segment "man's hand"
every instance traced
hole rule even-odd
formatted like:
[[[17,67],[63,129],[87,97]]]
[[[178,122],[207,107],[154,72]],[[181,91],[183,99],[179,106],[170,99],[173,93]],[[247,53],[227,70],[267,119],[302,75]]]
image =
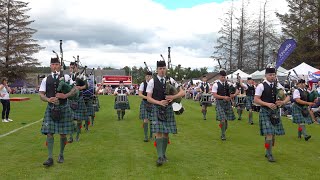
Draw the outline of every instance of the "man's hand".
[[[50,103],[53,103],[54,104],[58,103],[58,98],[54,97],[51,97],[50,99],[49,97],[47,101]]]
[[[176,98],[172,95],[168,95],[165,97],[168,102],[171,102]]]
[[[308,106],[314,106],[316,104],[313,102],[308,102]]]
[[[169,102],[168,100],[160,100],[162,101],[157,101],[159,102],[158,105],[165,107],[166,106],[170,103]]]
[[[231,97],[227,96],[223,96],[224,98],[224,100],[229,101],[231,101]]]
[[[284,101],[276,101],[276,105],[279,107],[283,106],[285,103]]]
[[[61,93],[57,93],[56,96],[56,98],[62,99],[66,99],[67,97],[65,94]]]
[[[267,107],[268,107],[273,110],[275,110],[277,107],[277,105],[272,103],[267,103]]]

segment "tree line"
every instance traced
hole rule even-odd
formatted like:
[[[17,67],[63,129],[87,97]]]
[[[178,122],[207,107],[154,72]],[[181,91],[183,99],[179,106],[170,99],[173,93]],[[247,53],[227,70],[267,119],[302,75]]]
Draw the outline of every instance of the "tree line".
[[[255,71],[264,69],[266,65],[276,61],[277,51],[281,44],[286,39],[294,39],[297,43],[297,47],[294,52],[285,62],[283,66],[286,68],[291,68],[303,62],[305,62],[315,67],[320,67],[320,54],[319,50],[320,36],[320,1],[316,0],[286,0],[288,4],[289,10],[287,13],[279,13],[269,10],[269,0],[264,0],[260,7],[258,14],[251,14],[248,12],[249,0],[241,0],[241,7],[235,8],[232,0],[229,9],[225,14],[224,18],[220,19],[222,26],[219,31],[219,35],[214,46],[213,57],[220,60],[223,67],[230,72],[232,72],[238,69],[251,73]],[[270,19],[270,13],[276,13],[276,17],[280,20],[282,27],[281,32],[276,31],[273,19]]]

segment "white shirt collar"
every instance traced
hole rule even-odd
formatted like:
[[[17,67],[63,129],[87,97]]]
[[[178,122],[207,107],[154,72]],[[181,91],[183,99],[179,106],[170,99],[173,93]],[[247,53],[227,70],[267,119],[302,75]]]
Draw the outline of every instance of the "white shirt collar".
[[[57,73],[52,72],[53,73],[51,73],[53,77],[54,75],[55,74],[60,75],[60,72],[55,72]]]
[[[163,78],[165,81],[166,77],[164,76],[165,77],[160,77],[158,74],[157,77],[161,83],[161,79]]]
[[[274,82],[270,82],[266,80],[262,81],[265,82],[270,86],[270,84],[274,84]]]

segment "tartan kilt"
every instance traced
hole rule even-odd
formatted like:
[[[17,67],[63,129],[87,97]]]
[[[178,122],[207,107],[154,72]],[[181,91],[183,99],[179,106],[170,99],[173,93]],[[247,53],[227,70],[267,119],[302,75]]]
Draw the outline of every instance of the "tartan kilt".
[[[88,98],[90,99],[84,99],[85,104],[87,109],[87,116],[94,116],[95,114],[94,107],[93,106],[93,102],[92,98]]]
[[[298,105],[294,103],[293,102],[292,109],[292,113],[293,123],[298,124],[303,124],[301,123],[308,124],[312,124],[313,122],[311,117],[309,113],[307,117],[304,117],[302,114],[302,107],[298,107]]]
[[[98,112],[100,107],[99,99],[97,95],[96,98],[96,104],[93,105],[94,107],[95,112]]]
[[[168,105],[166,108],[166,115],[167,119],[165,121],[158,119],[158,114],[160,107],[159,105],[153,105],[153,108],[152,108],[150,120],[151,120],[151,131],[154,133],[170,133],[177,134],[177,130],[176,123],[173,110],[172,105]]]
[[[235,116],[232,108],[231,103],[230,101],[221,100],[217,100],[216,103],[216,115],[217,121],[226,120],[235,120]]]
[[[252,96],[246,96],[246,104],[245,102],[246,108],[247,110],[251,110],[252,109],[252,105],[254,100],[254,97]]]
[[[77,102],[78,104],[78,109],[74,110],[71,109],[72,113],[72,119],[75,120],[81,121],[82,120],[86,120],[88,119],[87,112],[87,108],[85,103],[83,97],[81,97],[77,100],[69,100],[71,105],[72,102]]]
[[[270,134],[275,135],[283,135],[285,134],[285,130],[284,130],[280,114],[280,110],[278,108],[276,111],[280,119],[280,122],[276,125],[275,126],[271,124],[270,117],[272,110],[266,107],[261,107],[259,115],[259,119],[260,135],[263,136]]]
[[[150,104],[150,103],[144,100],[142,100],[140,106],[140,113],[139,118],[142,120],[146,119],[150,119],[151,115],[151,112],[148,112],[147,109],[146,105],[149,104]]]
[[[128,102],[122,103],[116,103],[116,99],[115,97],[114,108],[115,109],[122,109],[120,110],[130,109],[130,107],[129,100],[126,101]]]
[[[61,110],[61,112],[60,114],[62,118],[58,121],[54,121],[51,116],[51,111],[52,107],[53,106],[48,104],[46,109],[42,124],[41,131],[42,134],[72,134],[74,130],[74,124],[72,118],[71,119],[72,113],[68,103],[65,104],[59,106]]]

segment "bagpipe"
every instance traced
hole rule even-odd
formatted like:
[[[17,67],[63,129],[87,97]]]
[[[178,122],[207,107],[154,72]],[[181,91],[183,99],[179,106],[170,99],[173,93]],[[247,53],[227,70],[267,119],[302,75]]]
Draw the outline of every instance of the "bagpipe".
[[[181,87],[176,88],[175,84],[171,82],[170,78],[171,77],[167,75],[165,81],[165,95],[175,95],[179,93]],[[182,99],[182,97],[181,97],[174,99],[172,102],[173,111],[174,111],[176,115],[180,115],[184,112],[184,108],[181,103]],[[168,67],[170,68],[171,61],[171,57],[170,53],[171,53],[170,47],[168,47]],[[165,61],[164,57],[160,53],[161,58]]]
[[[66,81],[65,77],[64,76],[59,78],[59,82],[57,88],[57,92],[59,92],[65,94],[69,93],[74,87],[74,84],[70,84],[70,81]],[[58,54],[53,49],[53,53],[55,53],[56,57],[61,60],[60,61],[61,67],[62,67],[64,71],[66,68],[63,57],[62,40],[60,40],[60,59]],[[78,99],[79,97],[79,92],[77,89],[76,92],[73,96],[72,96],[68,98],[72,100],[74,99]]]

